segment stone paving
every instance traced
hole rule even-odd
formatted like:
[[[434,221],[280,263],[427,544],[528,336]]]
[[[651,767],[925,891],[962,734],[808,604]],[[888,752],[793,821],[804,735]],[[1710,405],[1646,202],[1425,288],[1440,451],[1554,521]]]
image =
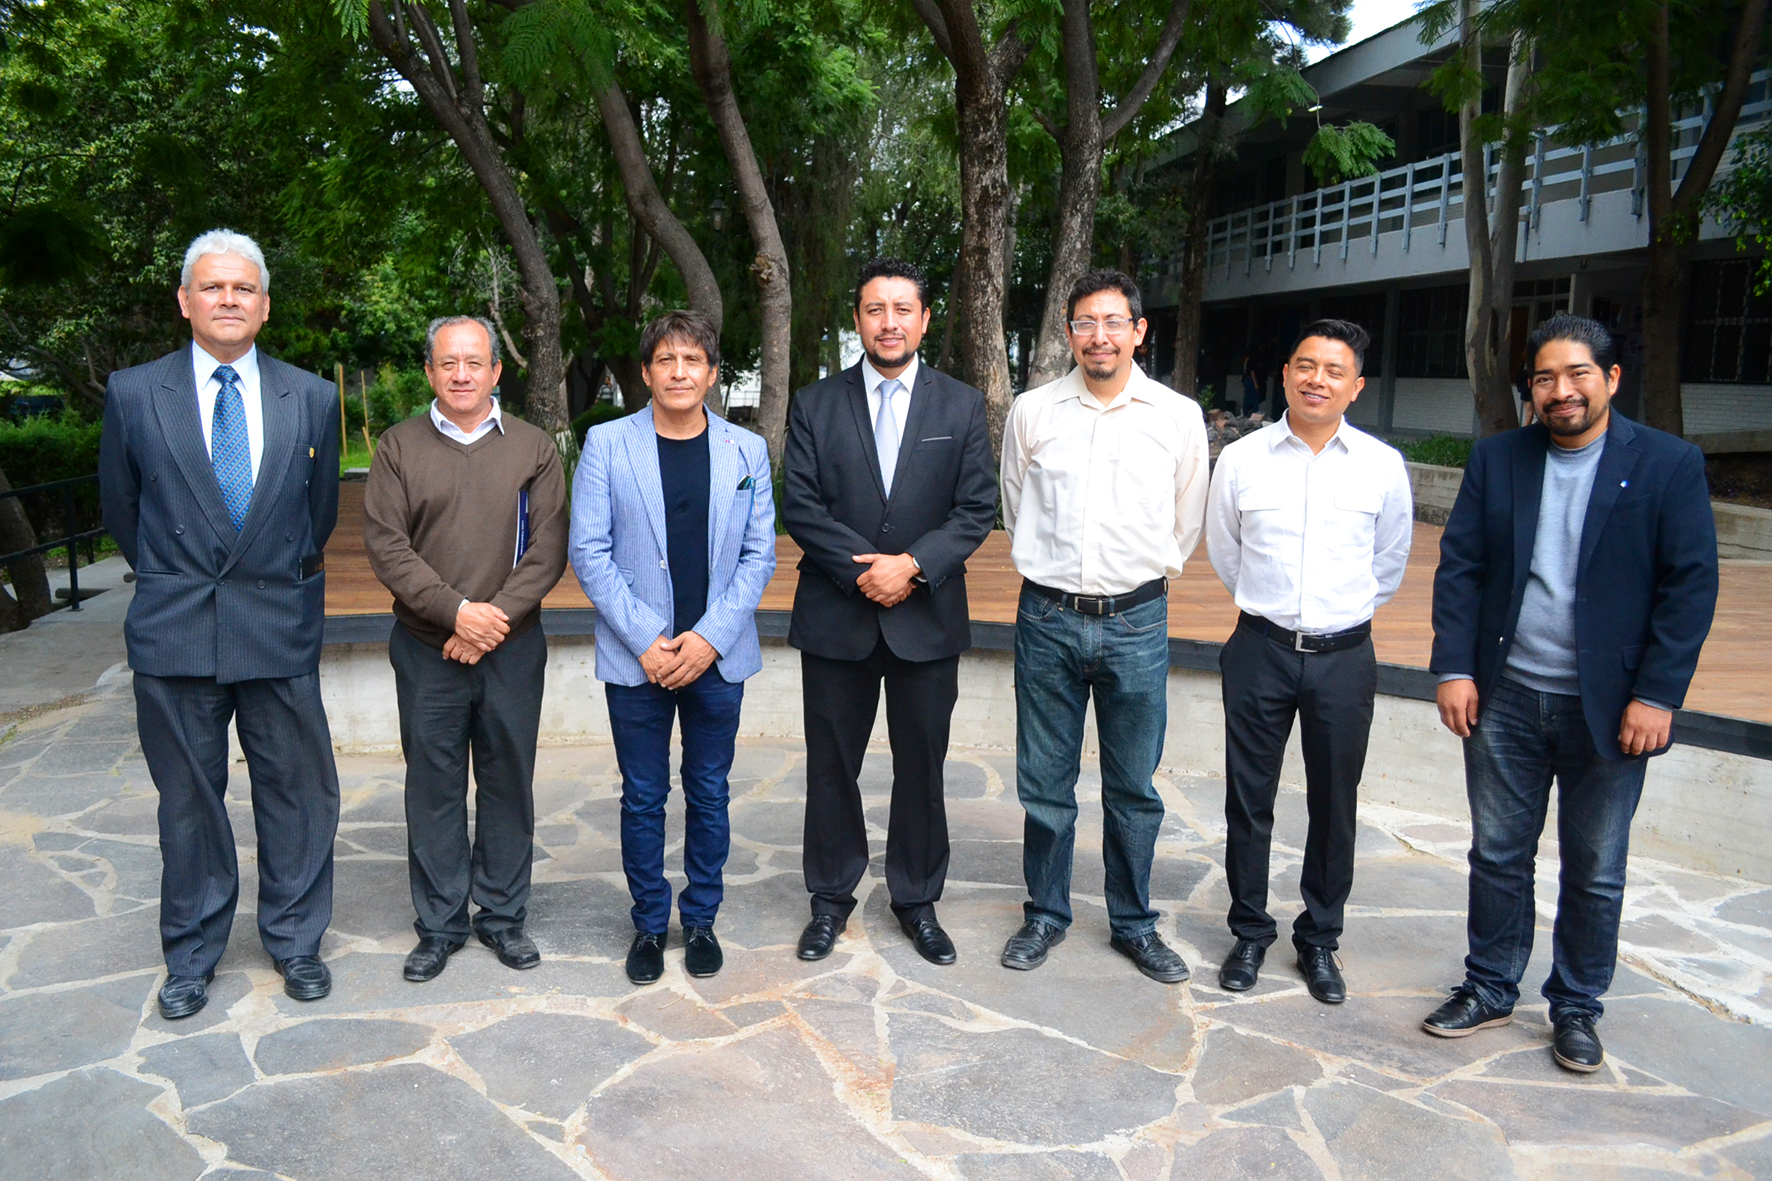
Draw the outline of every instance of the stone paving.
[[[537,868],[530,929],[546,955],[539,969],[514,974],[475,944],[428,985],[400,979],[411,936],[398,758],[344,757],[335,921],[324,950],[337,980],[332,997],[309,1005],[288,1001],[254,934],[251,836],[244,836],[242,909],[206,1011],[171,1025],[153,1012],[158,982],[156,800],[139,755],[127,674],[112,676],[86,703],[25,722],[0,750],[0,1178],[611,1178],[1059,1178],[1772,1177],[1772,888],[1633,862],[1622,965],[1602,1025],[1609,1067],[1577,1078],[1551,1062],[1542,1003],[1523,1004],[1515,1025],[1457,1042],[1426,1038],[1416,1024],[1460,974],[1465,830],[1457,823],[1392,809],[1367,808],[1344,957],[1352,998],[1336,1009],[1312,1001],[1279,948],[1254,993],[1236,997],[1215,988],[1217,960],[1227,951],[1219,781],[1165,778],[1166,819],[1153,881],[1165,932],[1196,969],[1188,986],[1154,985],[1107,948],[1094,769],[1087,767],[1071,938],[1035,973],[1006,972],[995,958],[1020,915],[1020,821],[1008,752],[957,749],[948,769],[954,861],[941,915],[961,951],[958,965],[939,969],[917,958],[890,918],[877,859],[866,898],[830,961],[802,965],[791,950],[807,909],[798,869],[803,787],[801,754],[791,742],[745,742],[733,777],[735,838],[720,926],[728,965],[705,981],[687,978],[674,945],[661,983],[636,990],[620,968],[630,930],[617,841],[618,781],[609,747],[545,748],[537,782]],[[1276,910],[1294,914],[1303,798],[1284,796],[1276,856]],[[884,825],[885,757],[868,762],[869,816]],[[252,833],[240,783],[232,792],[236,832]],[[1546,974],[1547,920],[1527,982]],[[1542,863],[1541,900],[1556,869]]]

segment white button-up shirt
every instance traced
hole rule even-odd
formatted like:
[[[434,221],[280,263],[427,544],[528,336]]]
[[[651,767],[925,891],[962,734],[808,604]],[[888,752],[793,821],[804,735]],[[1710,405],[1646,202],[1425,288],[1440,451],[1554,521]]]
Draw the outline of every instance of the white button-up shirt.
[[[1287,415],[1275,424],[1227,445],[1218,457],[1207,508],[1207,545],[1210,562],[1240,609],[1290,630],[1319,634],[1341,631],[1360,625],[1395,594],[1402,580],[1412,539],[1412,493],[1406,466],[1400,452],[1344,421],[1319,454],[1290,431]]]
[[[264,421],[262,405],[260,372],[256,350],[254,345],[241,357],[230,363],[238,376],[248,438],[250,461],[253,479],[256,484],[264,449]],[[213,426],[216,403],[221,389],[221,382],[214,372],[222,363],[193,341],[193,366],[202,432],[206,448],[213,459]]]
[[[903,387],[892,397],[892,410],[901,447],[903,441],[913,387],[919,368],[919,359],[914,353],[905,368],[896,379]],[[877,420],[880,406],[880,386],[886,379],[872,365],[865,354],[861,362],[862,378],[867,400],[870,429]]]
[[[1177,576],[1199,540],[1209,477],[1208,443],[1199,404],[1152,380],[1134,364],[1126,387],[1105,407],[1086,386],[1081,370],[1019,396],[1012,404],[1004,430],[1001,467],[1003,517],[1012,540],[1012,561],[1023,577],[1052,589],[1086,595],[1119,595],[1156,578]]]
[[[431,404],[429,414],[436,428],[446,438],[464,445],[470,445],[491,432],[495,428],[503,433],[500,401],[495,395],[491,400],[491,407],[487,416],[470,432],[465,432],[441,413],[436,398]]]

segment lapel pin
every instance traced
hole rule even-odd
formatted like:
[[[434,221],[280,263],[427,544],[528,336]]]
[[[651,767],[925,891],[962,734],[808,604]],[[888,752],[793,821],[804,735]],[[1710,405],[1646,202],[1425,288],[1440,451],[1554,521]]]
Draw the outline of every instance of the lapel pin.
[[[309,449],[309,457],[314,459],[315,455],[315,450],[312,446]]]
[[[1623,480],[1625,481],[1621,481],[1621,488],[1628,487],[1628,480]]]

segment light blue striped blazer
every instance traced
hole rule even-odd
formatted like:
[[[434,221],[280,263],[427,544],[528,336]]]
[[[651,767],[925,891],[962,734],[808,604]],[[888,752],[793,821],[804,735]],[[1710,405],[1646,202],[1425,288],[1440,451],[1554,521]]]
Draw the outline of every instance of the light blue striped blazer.
[[[652,408],[647,407],[629,416],[593,427],[587,434],[574,479],[569,554],[584,593],[596,608],[596,674],[600,680],[630,686],[648,683],[637,656],[670,630],[673,608],[663,497]],[[754,614],[776,565],[773,488],[766,444],[760,436],[733,425],[710,411],[709,599],[705,614],[692,628],[721,654],[716,666],[728,682],[742,681],[761,669],[761,658]]]

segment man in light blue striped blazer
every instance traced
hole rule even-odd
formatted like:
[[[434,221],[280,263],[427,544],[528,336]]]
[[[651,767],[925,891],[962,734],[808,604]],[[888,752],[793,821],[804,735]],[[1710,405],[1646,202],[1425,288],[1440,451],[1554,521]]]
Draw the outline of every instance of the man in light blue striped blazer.
[[[723,890],[721,873],[729,851],[728,786],[745,680],[762,668],[754,615],[775,566],[773,486],[765,441],[705,409],[704,398],[719,377],[718,333],[698,312],[670,312],[649,323],[641,339],[642,373],[653,399],[646,409],[588,432],[574,480],[569,559],[596,612],[596,674],[605,684],[612,733],[623,778],[621,836],[635,932],[625,967],[635,984],[648,984],[661,977],[672,895],[664,876],[665,805],[670,785],[669,752],[674,716],[682,725],[686,885],[679,899],[687,972],[698,977],[715,974],[724,961],[713,927]]]

